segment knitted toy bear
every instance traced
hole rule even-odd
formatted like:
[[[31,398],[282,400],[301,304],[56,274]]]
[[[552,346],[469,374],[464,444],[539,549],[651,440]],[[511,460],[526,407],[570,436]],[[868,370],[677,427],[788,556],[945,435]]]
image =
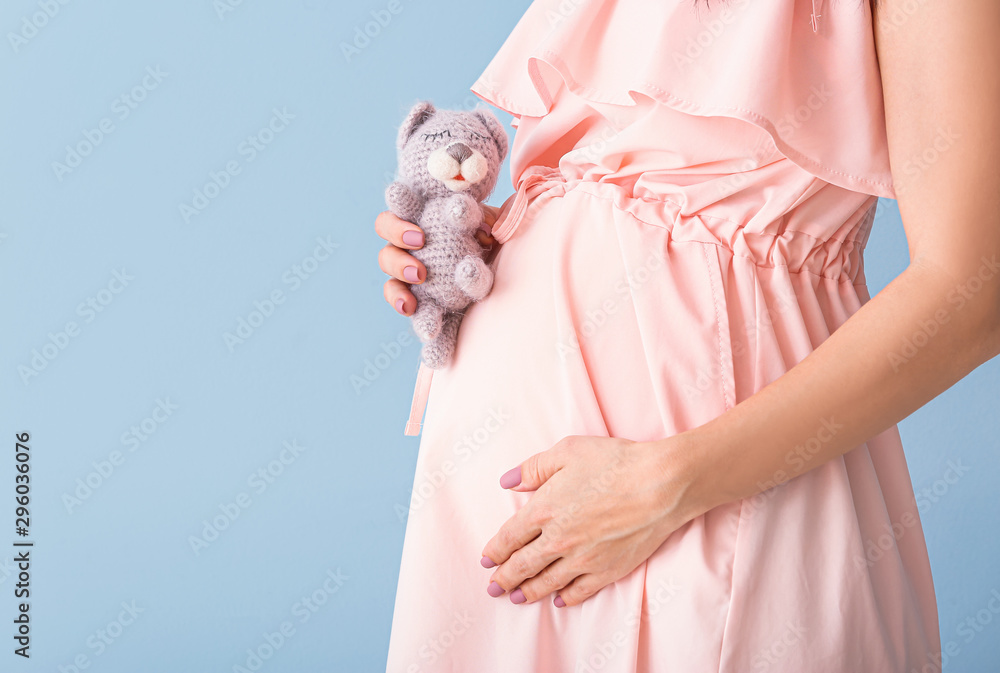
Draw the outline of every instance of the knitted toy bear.
[[[424,246],[407,252],[426,266],[426,280],[409,286],[418,303],[411,318],[413,330],[423,344],[421,355],[424,365],[439,370],[451,363],[460,322],[468,305],[487,296],[493,286],[493,272],[483,259],[485,251],[475,237],[476,229],[485,226],[481,204],[492,192],[508,150],[508,138],[501,124],[491,111],[481,107],[470,111],[439,110],[429,101],[420,101],[413,106],[398,132],[396,144],[398,155],[397,179],[385,191],[387,208],[400,218],[417,224],[424,233]]]

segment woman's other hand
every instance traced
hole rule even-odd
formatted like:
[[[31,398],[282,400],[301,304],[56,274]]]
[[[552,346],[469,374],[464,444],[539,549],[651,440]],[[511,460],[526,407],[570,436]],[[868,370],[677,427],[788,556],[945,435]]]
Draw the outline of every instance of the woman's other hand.
[[[501,477],[500,486],[518,491],[534,491],[532,496],[483,547],[482,566],[495,569],[484,585],[491,596],[498,597],[507,593],[512,603],[534,602],[556,592],[555,607],[578,605],[607,585],[627,575],[655,552],[669,535],[709,509],[694,489],[696,468],[689,457],[692,452],[686,441],[688,436],[682,433],[657,442],[640,442],[619,438],[568,435],[548,450],[533,455]]]

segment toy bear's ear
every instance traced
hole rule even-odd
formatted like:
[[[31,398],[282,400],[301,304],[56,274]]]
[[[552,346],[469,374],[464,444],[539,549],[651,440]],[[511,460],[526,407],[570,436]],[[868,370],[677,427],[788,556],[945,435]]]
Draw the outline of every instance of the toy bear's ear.
[[[485,125],[498,148],[501,161],[506,157],[508,149],[508,137],[501,123],[491,111],[485,108],[479,108],[473,111]]]
[[[406,119],[399,129],[396,146],[400,151],[404,148],[409,139],[418,128],[435,114],[436,109],[430,101],[418,101],[411,109]]]

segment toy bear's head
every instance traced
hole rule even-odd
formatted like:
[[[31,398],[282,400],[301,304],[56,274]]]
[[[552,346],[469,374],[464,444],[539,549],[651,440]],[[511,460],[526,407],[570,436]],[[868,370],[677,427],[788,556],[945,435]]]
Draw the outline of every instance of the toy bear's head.
[[[414,105],[399,130],[396,145],[398,152],[398,173],[401,180],[430,198],[447,196],[454,193],[465,192],[481,203],[491,194],[497,183],[501,167],[508,150],[508,140],[505,130],[492,112],[485,108],[469,110],[437,110],[430,101],[421,101]]]

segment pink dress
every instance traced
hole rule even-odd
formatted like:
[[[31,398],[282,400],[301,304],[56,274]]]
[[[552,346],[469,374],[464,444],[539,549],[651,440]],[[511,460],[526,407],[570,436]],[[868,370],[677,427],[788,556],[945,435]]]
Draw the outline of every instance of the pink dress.
[[[646,562],[579,605],[556,608],[551,597],[520,605],[486,594],[490,570],[480,566],[480,549],[533,494],[502,490],[499,475],[570,434],[656,440],[701,425],[747,398],[803,359],[869,299],[861,257],[880,196],[894,199],[870,9],[866,0],[733,0],[695,9],[692,0],[535,0],[471,91],[517,118],[510,165],[517,197],[496,232],[501,241],[493,292],[465,314],[452,367],[435,372],[427,403],[405,536],[388,655],[387,673],[707,673],[841,673],[933,671],[940,644],[932,574],[900,437],[894,426],[839,457],[759,495],[717,507],[673,533]]]

